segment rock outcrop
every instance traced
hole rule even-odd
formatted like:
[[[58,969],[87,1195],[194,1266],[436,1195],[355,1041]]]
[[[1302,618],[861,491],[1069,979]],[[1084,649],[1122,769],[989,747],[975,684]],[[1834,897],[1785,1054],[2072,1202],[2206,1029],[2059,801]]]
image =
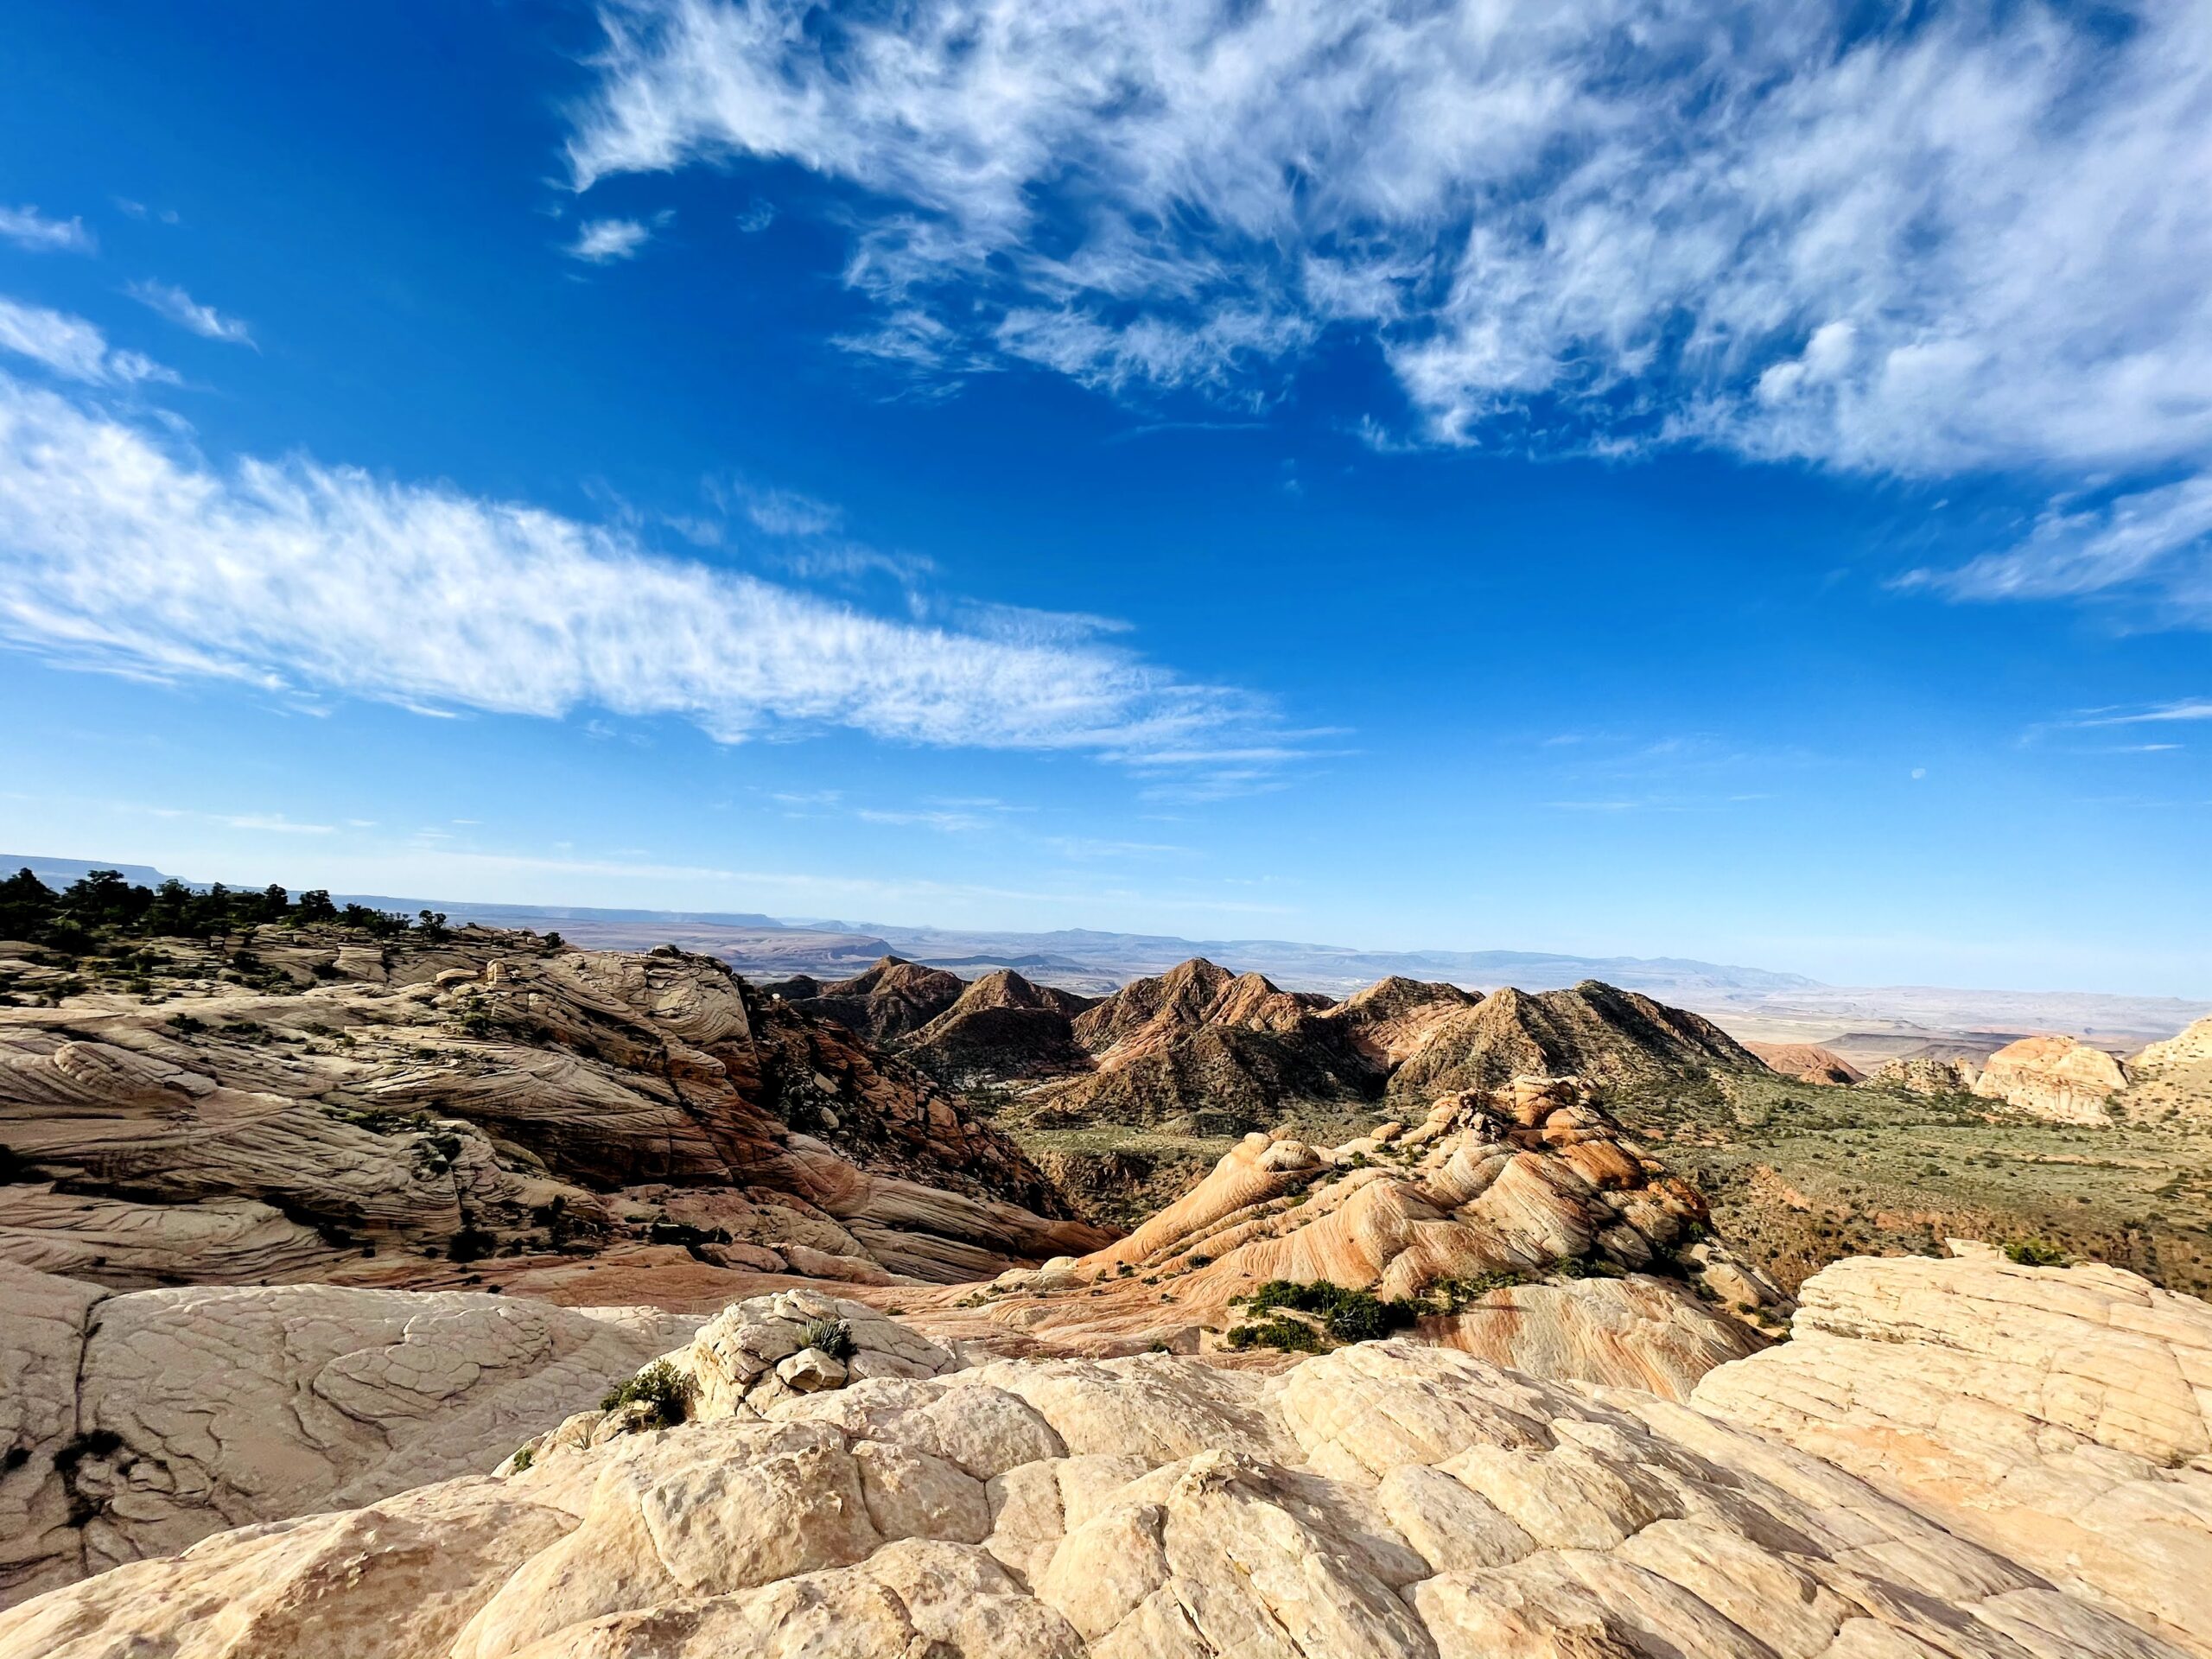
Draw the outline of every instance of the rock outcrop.
[[[1751,1351],[1760,1339],[1745,1321],[1773,1322],[1789,1306],[1777,1288],[1707,1239],[1703,1200],[1630,1141],[1574,1079],[1522,1078],[1494,1093],[1452,1096],[1410,1131],[1396,1124],[1333,1148],[1255,1133],[1231,1151],[1204,1181],[1123,1239],[1080,1259],[1001,1274],[986,1299],[988,1317],[1008,1327],[1059,1342],[1102,1332],[1186,1348],[1210,1345],[1238,1319],[1234,1302],[1269,1281],[1319,1281],[1420,1304],[1431,1338],[1560,1376],[1681,1392],[1713,1364]],[[1694,1284],[1734,1317],[1693,1294]]]
[[[2108,1122],[2112,1097],[2126,1087],[2127,1076],[2113,1055],[2065,1036],[2037,1036],[2018,1039],[1990,1055],[1972,1090],[1979,1096],[2000,1100],[2016,1109],[2055,1122],[2090,1124]]]
[[[1895,1058],[1884,1061],[1864,1080],[1867,1087],[1906,1092],[1924,1096],[1974,1093],[1981,1071],[1970,1059],[1927,1057]]]
[[[1809,1044],[1777,1044],[1747,1041],[1744,1046],[1773,1071],[1804,1082],[1826,1085],[1847,1086],[1865,1080],[1866,1074],[1827,1048]]]
[[[2212,1656],[2212,1308],[2113,1268],[2086,1263],[2065,1268],[2014,1265],[1986,1247],[1955,1243],[1958,1259],[1856,1258],[1833,1264],[1804,1283],[1792,1342],[1710,1373],[1692,1396],[1698,1408],[1775,1437],[1853,1471],[1942,1522],[2195,1654]]]
[[[584,1253],[626,1243],[680,1243],[741,1266],[779,1270],[787,1244],[887,1272],[950,1281],[1103,1242],[1015,1145],[925,1075],[847,1031],[753,991],[719,963],[664,948],[646,955],[546,950],[534,940],[473,930],[444,943],[367,947],[300,928],[280,948],[302,958],[300,988],[266,992],[210,982],[168,1000],[86,995],[54,1008],[0,1008],[0,1146],[11,1154],[0,1192],[0,1257],[118,1287],[268,1278],[391,1281],[410,1264],[521,1253]]]
[[[873,1378],[792,1395],[713,1421],[548,1449],[518,1472],[446,1481],[359,1508],[220,1535],[172,1559],[132,1564],[0,1614],[0,1659],[141,1654],[270,1659],[342,1653],[354,1659],[702,1659],[732,1654],[852,1659],[1482,1659],[1508,1654],[1594,1659],[2169,1659],[2176,1650],[2001,1554],[1961,1538],[1832,1465],[1644,1393],[1548,1383],[1446,1350],[1389,1341],[1319,1355],[1276,1376],[1221,1370],[1179,1356],[990,1364],[946,1376]]]
[[[2212,1016],[2207,1016],[2173,1038],[2149,1045],[2126,1062],[2130,1084],[2126,1101],[2138,1116],[2168,1114],[2193,1117],[2212,1116]]]
[[[523,1441],[559,1423],[580,1395],[594,1395],[688,1337],[699,1319],[646,1308],[571,1309],[480,1294],[394,1292],[319,1286],[179,1288],[122,1294],[0,1263],[0,1437],[10,1450],[0,1481],[0,1604],[141,1557],[170,1554],[225,1529],[365,1503],[483,1467],[485,1448]]]
[[[1389,1098],[1422,1102],[1454,1090],[1493,1089],[1522,1074],[1573,1075],[1605,1088],[1634,1087],[1719,1068],[1750,1071],[1764,1069],[1758,1058],[1702,1016],[1662,1005],[1641,995],[1588,980],[1573,988],[1529,995],[1508,988],[1441,1022],[1390,1077]]]
[[[1385,1074],[1419,1051],[1450,1017],[1476,1007],[1482,1000],[1480,993],[1467,991],[1449,983],[1417,981],[1396,976],[1385,978],[1322,1012],[1321,1017],[1343,1029],[1354,1049]]]

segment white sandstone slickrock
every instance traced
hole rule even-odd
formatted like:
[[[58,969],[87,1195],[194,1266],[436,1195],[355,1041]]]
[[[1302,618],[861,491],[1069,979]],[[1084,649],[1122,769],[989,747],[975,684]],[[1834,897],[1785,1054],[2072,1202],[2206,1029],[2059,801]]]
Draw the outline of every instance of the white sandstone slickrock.
[[[942,1374],[869,1376],[814,1393],[723,1395],[707,1421],[601,1440],[548,1437],[525,1467],[423,1487],[356,1510],[248,1529],[57,1591],[0,1617],[0,1659],[2171,1659],[2179,1649],[1806,1452],[1645,1392],[1539,1380],[1447,1349],[1397,1341],[1351,1345],[1268,1376],[1176,1356],[996,1362]],[[766,1299],[704,1326],[677,1363],[737,1376],[776,1344],[751,1334],[822,1313]]]
[[[1955,1259],[1853,1259],[1833,1264],[1804,1283],[1792,1342],[1707,1375],[1692,1395],[1695,1406],[1827,1459],[2081,1594],[2100,1599],[2201,1655],[2212,1655],[2212,1307],[2111,1267],[2034,1268],[2008,1263],[1986,1246],[1954,1241]]]
[[[485,1450],[524,1440],[692,1332],[699,1319],[648,1308],[571,1309],[480,1294],[397,1292],[319,1286],[179,1288],[116,1294],[0,1262],[0,1436],[24,1454],[0,1479],[0,1604],[122,1562],[175,1551],[225,1529],[367,1502],[485,1466]]]

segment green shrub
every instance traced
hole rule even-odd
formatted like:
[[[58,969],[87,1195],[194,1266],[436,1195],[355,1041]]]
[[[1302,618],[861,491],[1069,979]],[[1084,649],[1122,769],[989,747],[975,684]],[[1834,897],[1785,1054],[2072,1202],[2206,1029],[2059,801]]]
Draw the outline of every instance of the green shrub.
[[[800,1333],[802,1347],[818,1349],[840,1361],[849,1357],[855,1348],[849,1325],[844,1319],[816,1319],[804,1326]]]
[[[2003,1252],[2006,1258],[2016,1264],[2033,1266],[2065,1267],[2070,1265],[2070,1259],[2061,1249],[2041,1239],[2025,1238],[2009,1242],[2004,1246]]]
[[[1327,1344],[1321,1332],[1305,1322],[1275,1316],[1256,1324],[1238,1325],[1227,1332],[1225,1339],[1230,1347],[1242,1351],[1261,1346],[1294,1352],[1322,1352]]]
[[[514,1452],[512,1461],[513,1473],[519,1473],[528,1470],[534,1461],[534,1451],[531,1446],[526,1445]]]
[[[696,1386],[694,1380],[677,1370],[666,1358],[656,1360],[603,1397],[601,1408],[611,1412],[633,1404],[649,1407],[646,1427],[663,1428],[676,1427],[687,1420]]]
[[[1473,1275],[1440,1279],[1430,1285],[1428,1293],[1437,1299],[1448,1314],[1459,1313],[1491,1292],[1535,1282],[1537,1276],[1522,1268],[1497,1268]]]
[[[1234,1302],[1257,1314],[1282,1307],[1319,1316],[1328,1335],[1345,1343],[1376,1339],[1414,1325],[1423,1311],[1418,1303],[1403,1300],[1378,1298],[1370,1291],[1342,1287],[1325,1280],[1304,1283],[1276,1279]]]

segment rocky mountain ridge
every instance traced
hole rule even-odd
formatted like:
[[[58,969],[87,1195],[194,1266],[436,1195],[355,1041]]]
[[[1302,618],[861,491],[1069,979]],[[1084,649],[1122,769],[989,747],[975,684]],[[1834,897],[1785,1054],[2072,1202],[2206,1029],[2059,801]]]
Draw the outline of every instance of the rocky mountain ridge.
[[[1602,1085],[1649,1082],[1715,1067],[1758,1069],[1759,1059],[1703,1018],[1596,982],[1532,995],[1509,988],[1487,996],[1452,985],[1388,977],[1343,1000],[1282,990],[1265,977],[1195,957],[1158,976],[1133,981],[1095,1002],[1039,986],[1007,969],[969,984],[887,957],[861,976],[825,984],[801,980],[769,987],[804,1011],[820,1013],[863,1033],[907,1032],[887,1040],[914,1064],[966,1087],[1013,1084],[1021,1120],[1040,1127],[1205,1122],[1242,1131],[1272,1122],[1289,1106],[1421,1108],[1444,1093],[1496,1088],[1516,1075],[1576,1075]],[[914,1014],[934,1008],[928,1025],[916,1027]],[[927,983],[929,999],[917,1002],[912,988]]]

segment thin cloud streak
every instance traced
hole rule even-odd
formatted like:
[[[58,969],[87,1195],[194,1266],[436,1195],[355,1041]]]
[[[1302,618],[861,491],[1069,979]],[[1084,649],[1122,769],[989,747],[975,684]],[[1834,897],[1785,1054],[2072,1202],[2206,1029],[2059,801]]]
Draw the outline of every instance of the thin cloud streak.
[[[82,318],[0,296],[0,350],[34,360],[55,375],[81,383],[120,385],[148,381],[175,381],[173,372],[137,353],[111,349],[101,330]]]
[[[31,251],[69,251],[88,253],[94,251],[98,244],[79,219],[57,220],[41,213],[35,206],[24,205],[13,207],[0,207],[0,238]]]
[[[406,484],[301,457],[216,467],[176,445],[154,425],[0,375],[0,636],[73,664],[150,675],[220,678],[284,693],[343,693],[439,713],[461,709],[553,717],[582,709],[687,718],[721,741],[842,725],[887,741],[936,746],[1085,752],[1131,763],[1211,747],[1235,752],[1272,724],[1262,702],[1234,689],[1192,684],[1126,651],[1084,639],[1040,643],[895,621],[737,572],[654,555],[626,532],[441,486]]]
[[[126,290],[130,297],[202,338],[257,348],[248,325],[195,301],[182,288],[146,280],[131,283]]]

